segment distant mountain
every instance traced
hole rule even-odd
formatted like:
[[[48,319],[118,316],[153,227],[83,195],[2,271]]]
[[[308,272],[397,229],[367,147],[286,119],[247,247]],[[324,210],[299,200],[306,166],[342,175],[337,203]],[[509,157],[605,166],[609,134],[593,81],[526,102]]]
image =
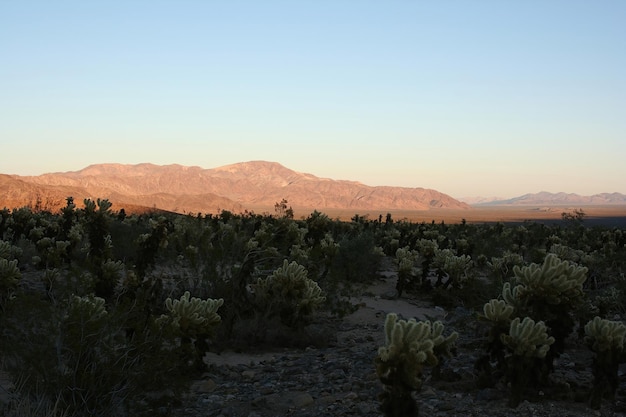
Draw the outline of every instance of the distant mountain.
[[[526,205],[530,206],[553,205],[622,205],[626,204],[626,195],[619,193],[606,193],[596,194],[589,196],[583,196],[573,193],[552,193],[543,191],[538,193],[528,194],[513,198],[504,200],[497,200],[486,202],[473,204],[482,206],[493,205]]]
[[[503,200],[503,198],[499,197],[484,197],[480,196],[478,197],[466,197],[456,198],[460,201],[466,203],[470,205],[478,205],[491,203],[497,201]]]
[[[31,203],[37,195],[49,194],[64,203],[65,197],[72,194],[77,202],[85,198],[107,198],[117,207],[123,207],[128,204],[184,213],[213,213],[223,210],[238,212],[245,210],[263,210],[273,212],[274,204],[284,199],[295,209],[414,210],[426,210],[438,208],[469,209],[468,205],[440,192],[430,189],[383,186],[371,187],[358,182],[320,178],[310,174],[296,172],[274,162],[252,161],[208,169],[176,165],[160,166],[146,163],[137,165],[107,164],[91,165],[77,172],[50,173],[37,176],[3,176],[17,182],[12,184],[0,184],[0,206],[15,207]],[[22,188],[25,193],[20,193],[16,188]]]

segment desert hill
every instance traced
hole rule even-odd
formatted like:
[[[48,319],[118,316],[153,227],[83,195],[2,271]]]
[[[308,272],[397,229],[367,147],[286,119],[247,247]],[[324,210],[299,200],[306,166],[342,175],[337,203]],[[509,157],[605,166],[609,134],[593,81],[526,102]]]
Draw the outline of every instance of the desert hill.
[[[246,210],[273,212],[275,203],[285,198],[294,209],[302,210],[349,209],[357,211],[378,210],[393,210],[470,209],[468,205],[440,192],[430,189],[383,186],[368,186],[358,182],[317,177],[311,174],[296,172],[277,163],[262,161],[251,161],[207,169],[195,166],[140,164],[135,165],[113,164],[99,164],[89,166],[79,171],[52,173],[35,176],[4,176],[0,184],[0,206],[12,208],[31,204],[40,196],[48,196],[51,204],[57,200],[64,204],[65,197],[72,195],[77,202],[85,198],[108,198],[118,209],[130,205],[186,213],[214,213],[224,210],[239,212]]]

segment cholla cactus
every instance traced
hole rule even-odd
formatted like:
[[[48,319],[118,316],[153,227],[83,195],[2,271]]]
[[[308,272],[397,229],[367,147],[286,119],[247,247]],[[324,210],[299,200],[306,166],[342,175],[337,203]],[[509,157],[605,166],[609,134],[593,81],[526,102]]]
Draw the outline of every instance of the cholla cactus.
[[[465,255],[457,256],[453,250],[445,249],[440,250],[436,249],[434,257],[433,265],[437,267],[440,271],[447,273],[449,276],[449,280],[445,282],[445,287],[452,285],[456,287],[461,287],[463,282],[467,277],[467,273],[473,265],[473,262],[470,256]]]
[[[625,361],[624,352],[624,341],[626,334],[626,326],[621,322],[611,321],[596,317],[585,325],[585,341],[592,349],[596,354],[593,365],[594,384],[591,393],[590,404],[592,408],[599,409],[604,396],[613,399],[620,383],[618,374],[619,364]]]
[[[624,345],[624,339],[626,336],[626,326],[621,322],[606,320],[596,316],[596,317],[585,325],[585,341],[595,352],[599,353],[611,350],[619,352],[623,351]]]
[[[547,333],[547,328],[543,322],[536,322],[529,317],[525,317],[522,322],[518,317],[511,322],[510,326],[509,335],[505,334],[501,335],[501,340],[511,351],[513,355],[530,358],[534,357],[539,358],[544,358],[555,340],[553,337],[549,337]]]
[[[223,305],[224,299],[210,299],[204,300],[194,297],[190,297],[189,291],[186,291],[180,299],[166,298],[165,304],[170,316],[162,315],[157,321],[164,322],[171,318],[173,328],[183,336],[191,338],[201,337],[210,334],[213,330],[221,321],[221,317],[217,314],[217,310]]]
[[[432,323],[430,337],[434,344],[433,351],[438,361],[441,361],[444,356],[450,357],[452,354],[452,350],[458,337],[458,332],[452,332],[449,336],[445,337],[443,335],[443,331],[445,327],[441,321],[436,321]]]
[[[548,336],[546,325],[542,321],[537,322],[526,316],[521,323],[518,316],[511,322],[508,334],[501,334],[500,338],[504,346],[509,350],[510,354],[506,359],[505,374],[511,386],[511,393],[508,404],[512,407],[517,407],[521,401],[523,392],[529,388],[545,382],[543,378],[547,375],[546,368],[546,356],[551,346],[555,341],[554,337]]]
[[[544,299],[550,304],[566,304],[571,305],[577,303],[583,299],[583,284],[587,277],[587,273],[588,269],[560,259],[554,254],[548,254],[545,259],[543,265],[533,264],[523,267],[515,266],[513,270],[516,282],[524,286],[518,290],[518,297],[538,297]]]
[[[396,254],[396,261],[398,268],[398,273],[412,273],[416,263],[419,257],[419,252],[412,250],[408,247],[407,247],[397,249]]]
[[[384,326],[385,336],[385,346],[379,348],[377,360],[377,374],[386,386],[397,382],[397,378],[401,380],[403,385],[414,390],[421,389],[422,382],[420,378],[424,364],[436,365],[437,361],[433,351],[435,344],[431,337],[431,323],[427,321],[418,322],[414,319],[408,320],[398,320],[398,316],[394,313],[388,313]]]
[[[503,300],[492,299],[484,305],[483,309],[484,317],[488,320],[494,322],[509,322],[511,316],[514,310],[514,307],[508,304]]]
[[[412,250],[408,247],[404,247],[396,250],[396,262],[398,270],[398,280],[396,286],[398,296],[402,296],[403,291],[407,285],[411,284],[417,275],[417,270],[415,266],[419,257],[419,252]],[[421,285],[421,279],[415,284]]]
[[[9,259],[11,255],[11,249],[12,245],[8,242],[1,240],[0,241],[0,258],[7,259]]]
[[[90,320],[97,320],[107,316],[107,311],[105,305],[105,301],[103,298],[92,296],[73,296],[70,301],[70,307],[68,311],[67,316],[75,319],[81,317],[79,318]]]
[[[0,290],[3,291],[13,289],[17,284],[21,278],[21,274],[17,265],[18,261],[15,259],[10,261],[4,258],[0,258]]]
[[[339,244],[335,242],[331,232],[327,232],[324,236],[320,241],[320,246],[323,253],[327,256],[333,256],[337,254],[339,250]]]
[[[17,259],[11,260],[5,259],[4,257],[0,257],[0,311],[2,313],[4,302],[13,298],[13,292],[17,285],[21,277],[20,271],[17,265],[18,261]],[[4,256],[10,251],[10,245],[4,245],[4,242],[0,240],[0,254]]]
[[[430,258],[434,257],[436,251],[439,247],[437,241],[429,239],[419,239],[416,243],[419,253],[426,258]],[[437,234],[438,236],[438,232],[434,232]]]
[[[487,266],[495,273],[499,275],[500,279],[506,277],[513,266],[518,265],[518,266],[523,264],[523,258],[521,255],[505,250],[501,257],[492,257],[490,262],[487,262]]]
[[[283,322],[289,326],[296,327],[304,325],[311,313],[321,305],[325,300],[323,292],[317,283],[307,277],[308,273],[304,266],[284,260],[282,267],[277,268],[271,275],[265,278],[260,278],[253,287],[255,296],[260,304],[271,310],[269,314],[278,314]]]
[[[422,373],[425,365],[434,366],[438,364],[437,351],[449,353],[451,347],[458,336],[455,332],[446,338],[442,335],[444,327],[441,322],[422,321],[418,322],[414,319],[408,320],[398,320],[398,316],[393,313],[389,313],[386,318],[384,329],[386,341],[385,346],[380,347],[375,361],[377,374],[384,386],[384,391],[381,396],[382,404],[382,409],[386,416],[406,416],[417,415],[417,407],[411,393],[420,390],[422,385]]]

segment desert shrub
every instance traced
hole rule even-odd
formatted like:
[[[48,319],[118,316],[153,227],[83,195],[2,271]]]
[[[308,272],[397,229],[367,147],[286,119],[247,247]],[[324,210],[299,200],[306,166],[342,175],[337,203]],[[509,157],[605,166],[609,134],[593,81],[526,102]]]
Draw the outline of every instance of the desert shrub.
[[[382,254],[378,249],[372,233],[368,232],[361,232],[356,234],[352,233],[345,235],[339,242],[339,250],[333,261],[331,272],[331,276],[336,280],[348,283],[366,283],[374,279],[382,258]]]
[[[148,322],[140,323],[133,321],[142,316],[135,314],[126,308],[106,307],[103,299],[91,296],[71,296],[58,302],[51,302],[36,294],[21,294],[12,300],[2,321],[2,344],[0,351],[4,359],[4,369],[16,383],[19,398],[39,398],[47,404],[55,404],[57,409],[70,415],[106,416],[136,414],[146,411],[150,401],[156,398],[172,402],[188,384],[187,358],[176,345],[174,335]],[[163,396],[167,389],[173,397]]]

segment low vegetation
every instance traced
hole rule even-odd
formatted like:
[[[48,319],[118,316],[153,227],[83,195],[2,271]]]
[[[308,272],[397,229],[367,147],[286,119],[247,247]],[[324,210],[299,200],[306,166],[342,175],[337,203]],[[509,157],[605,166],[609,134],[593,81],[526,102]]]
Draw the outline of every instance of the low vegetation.
[[[626,230],[606,227],[585,227],[583,211],[563,216],[561,223],[545,224],[530,222],[514,225],[499,223],[471,224],[420,223],[355,215],[351,221],[338,221],[316,211],[305,218],[295,219],[286,199],[276,204],[276,214],[235,213],[224,211],[216,215],[143,214],[131,215],[115,211],[107,200],[84,200],[81,208],[69,197],[64,208],[57,213],[21,208],[0,210],[0,368],[14,383],[13,399],[1,411],[10,416],[28,415],[23,410],[46,410],[47,415],[62,416],[154,415],[162,404],[175,404],[192,381],[206,369],[205,354],[213,349],[247,349],[276,345],[298,348],[325,342],[308,331],[316,320],[340,317],[354,310],[349,298],[357,286],[371,284],[385,257],[394,262],[398,272],[397,295],[416,293],[447,309],[462,306],[473,313],[472,319],[484,324],[482,355],[475,367],[481,386],[509,383],[511,407],[547,384],[558,357],[568,350],[571,337],[581,337],[595,356],[593,391],[588,394],[590,408],[597,408],[616,394],[618,365],[625,362],[623,316],[626,303]],[[453,352],[458,333],[446,331],[441,322],[419,322],[390,313],[385,322],[386,344],[371,356],[381,384],[381,410],[386,416],[417,415],[417,400],[425,372],[433,372]]]

